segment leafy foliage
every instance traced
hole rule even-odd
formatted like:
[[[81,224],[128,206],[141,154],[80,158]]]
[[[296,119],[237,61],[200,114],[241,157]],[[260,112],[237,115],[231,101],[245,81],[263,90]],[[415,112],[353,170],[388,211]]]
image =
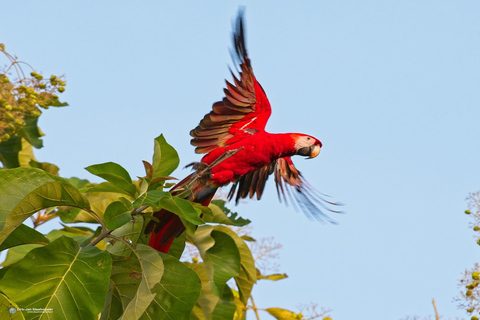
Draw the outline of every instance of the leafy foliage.
[[[178,320],[199,319],[245,319],[247,310],[262,310],[278,319],[287,319],[284,315],[290,315],[292,319],[305,319],[302,314],[276,308],[259,309],[255,306],[251,293],[257,279],[280,280],[287,276],[278,274],[262,275],[256,266],[254,257],[247,242],[256,241],[247,235],[241,236],[231,227],[247,226],[250,222],[225,207],[225,201],[214,199],[208,208],[172,195],[167,190],[172,184],[170,175],[179,165],[178,154],[162,135],[154,139],[154,152],[152,162],[144,161],[145,176],[134,182],[130,174],[119,164],[110,162],[88,166],[87,171],[106,180],[98,185],[79,178],[66,179],[58,176],[58,167],[52,164],[38,162],[33,155],[33,149],[42,147],[41,132],[37,126],[39,108],[64,105],[55,94],[64,91],[65,81],[53,75],[48,81],[33,71],[30,78],[25,77],[19,61],[5,52],[4,46],[0,44],[0,49],[12,64],[0,75],[0,159],[4,167],[0,171],[0,251],[8,251],[0,267],[0,319],[172,319]],[[169,254],[160,253],[148,246],[148,238],[143,229],[155,212],[165,208],[179,216],[187,230],[172,243]],[[190,263],[181,259],[186,242],[193,244],[200,255]],[[38,226],[56,218],[63,222],[62,227],[43,234],[36,230]],[[11,82],[6,75],[12,69],[16,70],[19,80]],[[24,223],[29,219],[33,220],[33,228]],[[93,228],[85,227],[85,222],[94,224]]]
[[[38,118],[41,114],[40,108],[47,109],[51,106],[58,107],[65,106],[68,104],[60,102],[57,94],[65,91],[66,82],[63,78],[53,75],[48,79],[44,79],[42,75],[38,74],[31,66],[18,60],[7,52],[4,44],[0,44],[0,54],[1,52],[10,64],[0,72],[0,160],[5,168],[12,168],[20,166],[19,152],[25,148],[25,144],[29,144],[36,148],[40,148],[44,145],[40,138],[42,134],[37,125]],[[32,69],[30,76],[26,76],[21,65],[27,66]],[[17,73],[15,80],[10,80],[8,75],[13,72]]]

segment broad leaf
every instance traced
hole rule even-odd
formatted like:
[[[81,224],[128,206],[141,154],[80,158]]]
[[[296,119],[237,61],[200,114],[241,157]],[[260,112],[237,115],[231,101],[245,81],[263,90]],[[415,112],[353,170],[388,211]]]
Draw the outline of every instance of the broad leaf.
[[[54,164],[46,162],[39,162],[33,159],[32,158],[29,162],[29,164],[31,167],[38,168],[47,172],[54,175],[58,176],[59,171],[59,167]]]
[[[101,317],[102,320],[116,320],[120,318],[124,309],[136,295],[141,279],[142,269],[139,260],[133,253],[131,256],[112,256],[112,269],[109,289],[105,305]]]
[[[64,225],[64,229],[55,229],[47,234],[47,238],[51,241],[53,241],[63,236],[69,237],[82,246],[86,246],[89,243],[94,240],[94,238],[98,237],[101,231],[101,227],[98,227],[96,231],[90,229],[85,227],[71,227]],[[96,245],[96,247],[102,250],[106,249],[106,242],[101,242]]]
[[[200,278],[202,285],[201,294],[194,309],[192,316],[192,319],[232,319],[236,308],[232,291],[227,284],[224,288],[224,291],[221,298],[214,294],[212,288],[204,263],[191,263],[187,265],[196,272]]]
[[[184,251],[186,244],[185,242],[186,238],[186,232],[184,232],[179,236],[174,238],[174,239],[170,248],[168,252],[168,254],[178,259],[180,259]]]
[[[201,287],[199,279],[195,272],[176,259],[166,254],[159,253],[165,266],[165,270],[159,284],[155,286],[153,290],[156,294],[154,300],[147,309],[145,313],[140,319],[165,319],[186,320],[190,318],[190,313],[200,294]]]
[[[89,209],[89,203],[78,190],[65,179],[49,174],[39,169],[31,168],[15,168],[17,169],[0,170],[0,244],[12,233],[14,229],[21,225],[23,221],[36,212],[42,209],[57,206],[71,206],[81,208]]]
[[[212,316],[212,320],[232,319],[236,310],[236,306],[234,300],[234,296],[230,288],[227,284],[224,288],[223,294],[215,307]]]
[[[218,223],[227,225],[240,226],[244,226],[250,223],[251,221],[247,219],[244,219],[238,216],[237,212],[231,212],[225,205],[225,200],[214,200],[207,206],[211,209],[212,215],[205,215],[203,219],[206,222]]]
[[[221,231],[217,231],[214,227],[207,225],[198,228],[195,234],[191,239],[200,252],[206,268],[208,276],[211,282],[213,293],[217,296],[221,296],[225,285],[228,280],[235,276],[238,276],[241,270],[241,262],[239,249],[231,236]]]
[[[164,265],[162,259],[157,251],[145,245],[137,245],[135,254],[140,262],[142,273],[135,275],[141,279],[135,295],[126,306],[123,314],[121,320],[139,319],[149,306],[155,297],[155,293],[151,293],[154,286],[159,283],[164,271]]]
[[[168,192],[157,190],[150,190],[143,194],[139,197],[133,202],[133,207],[138,208],[142,206],[147,206],[151,207],[156,211],[160,210],[160,205],[159,203],[161,199],[165,197],[171,199],[172,195]]]
[[[241,269],[239,274],[235,277],[235,281],[239,290],[240,300],[246,305],[250,296],[253,286],[256,282],[257,278],[257,270],[255,266],[255,262],[253,258],[252,254],[250,250],[246,244],[234,231],[227,227],[223,226],[215,226],[215,230],[220,231],[224,233],[229,235],[235,242],[240,254],[241,265]]]
[[[142,243],[148,243],[148,241],[142,242],[144,235],[142,234],[143,222],[143,217],[138,214],[135,218],[112,232],[112,234],[116,236],[124,239],[128,241],[133,244]],[[124,243],[116,240],[111,240],[107,247],[107,251],[113,255],[130,256],[131,254],[131,249],[127,247]]]
[[[113,202],[106,208],[103,219],[106,227],[111,230],[117,229],[128,222],[132,220],[132,216],[131,216],[130,212],[132,208],[131,204],[127,205],[121,201]]]
[[[153,178],[165,176],[168,176],[178,167],[179,161],[178,153],[176,151],[172,146],[168,144],[162,134],[154,140],[154,152],[152,164],[153,172]]]
[[[62,237],[43,247],[34,249],[27,254],[24,259],[8,271],[0,282],[0,289],[13,301],[23,308],[39,308],[53,311],[47,315],[53,319],[94,319],[101,312],[104,303],[108,288],[112,262],[109,254],[94,247],[82,248],[71,238]],[[31,313],[24,314],[27,319],[37,318],[39,314]]]
[[[176,214],[181,218],[185,225],[186,229],[189,234],[193,234],[195,231],[196,225],[204,224],[204,222],[199,216],[202,211],[194,207],[190,201],[176,197],[172,197],[171,199],[165,197],[160,200],[159,205],[163,208]]]
[[[8,250],[7,253],[5,260],[0,264],[0,266],[5,267],[11,266],[15,264],[24,258],[26,254],[30,252],[32,250],[39,247],[40,247],[44,246],[40,244],[26,244],[24,245],[16,246]]]
[[[25,318],[22,313],[22,312],[17,309],[19,309],[18,305],[9,299],[4,295],[0,293],[0,319],[19,320],[24,320]]]
[[[45,245],[50,242],[44,235],[34,229],[31,228],[24,224],[19,225],[5,240],[0,247],[0,251],[13,247],[25,244],[41,244]]]
[[[124,194],[107,192],[87,192],[82,195],[87,199],[91,206],[91,210],[95,212],[99,217],[103,219],[103,215],[107,207],[114,201],[118,201],[125,196]],[[74,208],[59,208],[58,214],[61,219],[64,223],[80,222],[84,222],[97,223],[97,220],[88,212]]]
[[[32,146],[38,149],[43,147],[43,141],[40,139],[42,135],[37,125],[37,124],[39,117],[27,117],[23,120],[25,121],[25,125],[21,127],[19,132],[21,136],[27,140]]]
[[[116,163],[112,162],[109,162],[101,164],[94,165],[84,168],[89,172],[100,177],[113,184],[128,194],[134,196],[136,191],[136,187],[132,182],[130,175],[128,173],[123,167]]]
[[[0,142],[0,159],[2,163],[4,168],[15,168],[20,166],[19,153],[22,149],[22,137],[14,137],[4,142]]]

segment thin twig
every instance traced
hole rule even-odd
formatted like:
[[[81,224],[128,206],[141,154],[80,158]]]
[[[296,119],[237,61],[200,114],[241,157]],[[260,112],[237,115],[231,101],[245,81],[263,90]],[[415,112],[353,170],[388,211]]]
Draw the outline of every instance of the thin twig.
[[[252,308],[256,316],[256,319],[259,320],[260,320],[260,316],[259,316],[257,307],[256,306],[254,301],[253,296],[250,296],[250,299],[252,304]]]
[[[440,320],[440,317],[437,310],[436,304],[434,299],[432,299],[432,303],[434,308],[435,314],[435,318],[436,320]]]
[[[113,230],[106,230],[106,232],[102,232],[104,231],[102,230],[101,234],[93,241],[87,245],[86,244],[85,248],[94,246],[104,239],[104,238],[108,237]]]

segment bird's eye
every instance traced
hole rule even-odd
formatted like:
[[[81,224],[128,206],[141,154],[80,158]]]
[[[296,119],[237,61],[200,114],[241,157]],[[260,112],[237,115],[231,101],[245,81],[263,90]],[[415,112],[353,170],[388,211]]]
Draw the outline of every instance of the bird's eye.
[[[307,136],[307,140],[310,140],[312,138],[308,137]]]

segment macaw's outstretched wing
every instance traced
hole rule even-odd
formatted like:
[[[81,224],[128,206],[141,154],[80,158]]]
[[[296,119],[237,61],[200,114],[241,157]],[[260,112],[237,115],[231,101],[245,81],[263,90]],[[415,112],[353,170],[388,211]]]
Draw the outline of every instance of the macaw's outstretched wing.
[[[237,18],[236,29],[233,35],[233,39],[235,50],[235,54],[234,59],[238,60],[240,66],[239,79],[232,73],[234,84],[226,81],[225,96],[222,101],[214,103],[211,112],[205,115],[198,126],[189,133],[193,138],[190,143],[196,147],[196,153],[207,153],[219,147],[223,147],[231,144],[257,132],[264,131],[266,124],[271,113],[271,107],[263,89],[256,80],[247,53],[243,25],[243,13],[241,12]]]
[[[339,204],[326,200],[324,195],[315,190],[303,177],[301,173],[295,167],[290,157],[278,158],[275,162],[274,162],[255,171],[245,175],[238,179],[233,185],[228,195],[228,200],[235,198],[236,204],[241,198],[253,197],[256,193],[257,199],[261,198],[267,179],[273,172],[279,199],[287,204],[291,202],[297,210],[299,209],[309,216],[321,221],[327,221],[334,224],[336,222],[323,212],[326,211],[337,213],[341,213],[341,211],[331,209],[330,206],[340,205]]]

